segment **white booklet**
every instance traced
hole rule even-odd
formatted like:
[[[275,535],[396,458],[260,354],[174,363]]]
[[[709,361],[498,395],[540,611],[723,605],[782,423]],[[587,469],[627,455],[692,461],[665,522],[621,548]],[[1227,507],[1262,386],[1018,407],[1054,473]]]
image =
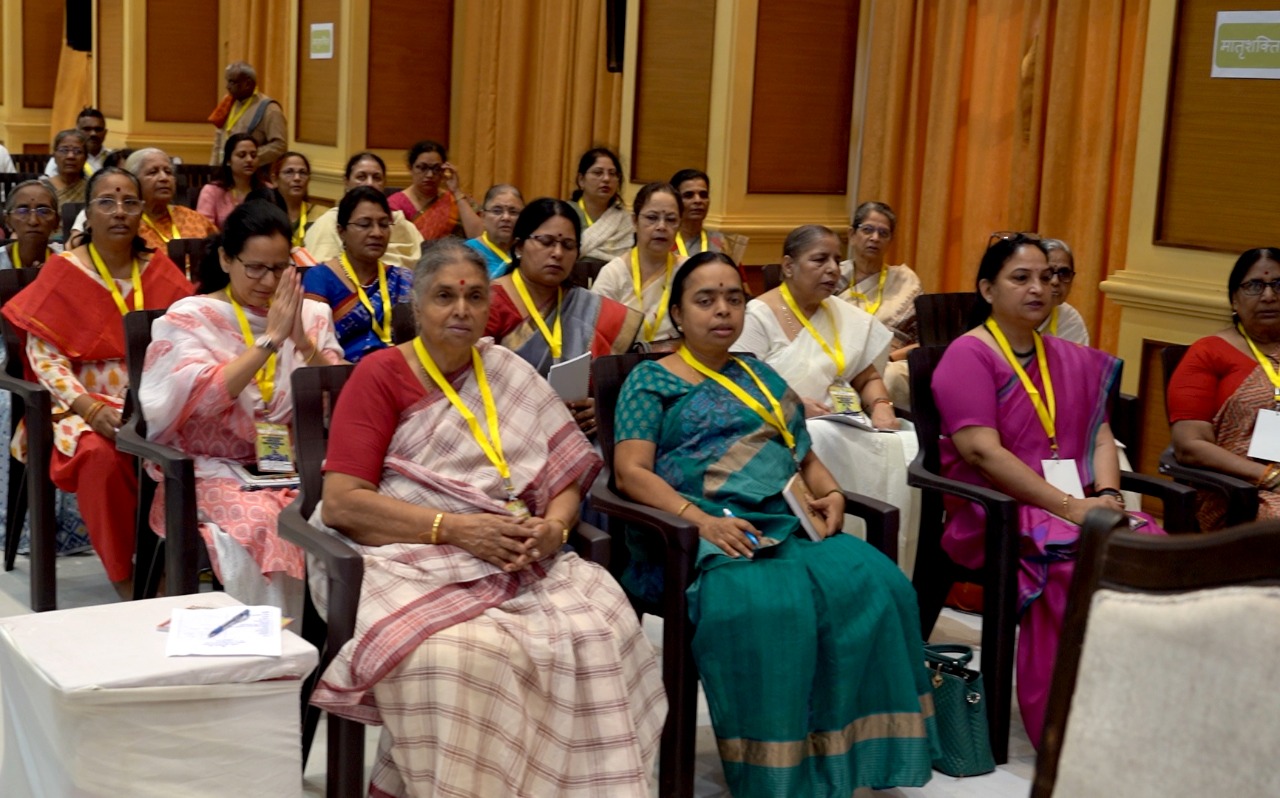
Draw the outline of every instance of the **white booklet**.
[[[193,609],[173,608],[166,643],[166,656],[281,656],[282,633],[280,608],[272,606],[238,606]]]
[[[258,490],[266,488],[282,488],[299,487],[300,479],[298,473],[269,473],[265,474],[255,473],[239,463],[232,463],[231,468],[242,483],[241,490]]]
[[[890,429],[879,429],[873,426],[865,413],[834,413],[820,416],[817,416],[809,420],[824,420],[831,421],[855,427],[872,432],[891,433],[897,431]]]
[[[579,401],[589,398],[589,386],[591,355],[589,351],[579,356],[552,365],[548,374],[548,380],[551,386],[564,401]]]

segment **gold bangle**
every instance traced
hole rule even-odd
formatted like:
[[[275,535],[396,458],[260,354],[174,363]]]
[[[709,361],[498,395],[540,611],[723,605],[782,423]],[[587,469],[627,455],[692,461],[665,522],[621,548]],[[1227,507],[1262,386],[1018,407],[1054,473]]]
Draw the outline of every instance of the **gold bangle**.
[[[1069,501],[1071,497],[1069,494],[1064,493],[1062,499],[1062,515],[1065,519],[1068,511]]]
[[[1280,465],[1273,463],[1266,467],[1262,476],[1255,483],[1258,488],[1267,488],[1271,487],[1270,483],[1278,476],[1280,476]]]
[[[676,514],[678,517],[682,517],[684,512],[692,505],[692,501],[686,501],[677,512]]]
[[[891,399],[887,397],[878,397],[872,400],[871,400],[870,404],[873,409],[878,404],[882,403],[887,404],[893,409],[894,405]]]
[[[442,512],[438,512],[435,517],[432,524],[431,535],[431,541],[432,545],[439,545],[439,533],[443,518],[445,514]]]
[[[833,494],[839,494],[843,496],[843,491],[838,488],[829,491],[823,495],[823,499],[824,498]]]

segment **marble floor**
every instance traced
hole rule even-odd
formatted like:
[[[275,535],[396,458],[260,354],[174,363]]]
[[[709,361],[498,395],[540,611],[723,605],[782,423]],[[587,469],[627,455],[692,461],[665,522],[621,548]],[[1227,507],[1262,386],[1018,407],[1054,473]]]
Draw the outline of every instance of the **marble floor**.
[[[1035,760],[1034,753],[1021,727],[1015,705],[1009,762],[988,775],[963,779],[954,778],[935,772],[932,780],[922,788],[901,788],[882,791],[860,790],[855,798],[1025,798],[1029,793]],[[58,558],[58,608],[65,609],[117,601],[96,557],[90,554]],[[695,783],[695,795],[699,798],[730,798],[720,768],[705,701],[700,690]],[[0,618],[30,612],[29,579],[26,556],[19,556],[14,572],[0,572]],[[980,618],[946,610],[934,631],[933,641],[962,642],[977,646],[980,634]],[[324,796],[325,732],[322,720],[304,775],[304,795]],[[662,620],[646,616],[644,627],[649,639],[660,647]],[[379,729],[371,727],[366,738],[366,760],[370,762],[376,748]],[[0,784],[0,795],[9,795]],[[5,742],[0,736],[0,753]]]

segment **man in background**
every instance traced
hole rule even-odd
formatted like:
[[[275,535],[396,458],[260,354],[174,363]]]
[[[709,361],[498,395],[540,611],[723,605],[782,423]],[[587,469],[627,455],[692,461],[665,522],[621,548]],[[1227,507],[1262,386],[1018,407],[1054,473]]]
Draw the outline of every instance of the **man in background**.
[[[222,164],[224,142],[232,133],[249,133],[258,146],[258,167],[267,168],[287,150],[287,124],[280,103],[257,91],[256,70],[246,62],[234,62],[227,67],[225,73],[227,94],[207,120],[218,129],[214,139],[210,163],[216,165]]]
[[[103,161],[110,152],[102,147],[107,130],[102,112],[95,108],[86,106],[80,112],[76,121],[76,127],[86,138],[86,159],[84,167],[84,174],[86,178],[103,167]],[[59,172],[52,156],[47,163],[44,174],[51,177]]]

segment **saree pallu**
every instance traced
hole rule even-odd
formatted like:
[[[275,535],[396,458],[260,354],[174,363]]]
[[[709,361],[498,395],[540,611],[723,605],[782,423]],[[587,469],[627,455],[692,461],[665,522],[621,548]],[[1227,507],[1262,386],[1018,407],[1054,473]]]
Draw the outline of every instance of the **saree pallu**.
[[[1258,365],[1220,407],[1212,422],[1217,444],[1233,454],[1246,458],[1259,410],[1274,408],[1274,390],[1266,374]],[[1216,491],[1201,491],[1198,515],[1202,530],[1217,529],[1223,527],[1227,509],[1225,497]],[[1280,494],[1269,490],[1259,490],[1258,520],[1280,518]]]
[[[987,426],[999,432],[1001,445],[1043,478],[1042,461],[1054,458],[1049,441],[1026,391],[1004,357],[971,335],[953,341],[933,377],[933,392],[942,416],[941,475],[988,488],[991,484],[961,457],[950,436],[966,426]],[[1039,745],[1069,586],[1078,554],[1079,526],[1037,506],[1019,505],[1022,556],[1018,578],[1018,608],[1020,620],[1017,660],[1017,689],[1022,719],[1033,746]],[[1056,397],[1056,430],[1060,458],[1075,460],[1082,486],[1087,490],[1094,482],[1095,437],[1106,419],[1106,400],[1120,372],[1121,361],[1108,354],[1051,337],[1043,339]],[[980,505],[947,495],[944,500],[948,518],[941,545],[954,561],[967,568],[980,568],[985,560],[985,512]],[[1043,378],[1034,358],[1023,366],[1034,385],[1043,392]],[[1149,516],[1133,512],[1147,522],[1142,533],[1165,534]],[[995,397],[982,411],[971,410],[973,396]]]
[[[486,266],[490,279],[494,280],[507,274],[511,269],[511,259],[505,260],[484,243],[480,237],[465,240],[465,244],[484,258]]]
[[[59,190],[50,178],[41,178],[40,182],[46,185],[56,196],[59,206],[69,202],[76,203],[82,203],[86,202],[87,179],[82,179]],[[60,239],[61,227],[56,232]]]
[[[625,306],[642,318],[642,324],[637,333],[637,340],[649,343],[668,341],[678,341],[681,336],[675,326],[668,308],[662,307],[663,295],[667,293],[668,281],[665,270],[658,271],[642,283],[640,298],[636,296],[633,282],[629,255],[622,255],[603,265],[589,291]],[[662,317],[651,338],[645,338],[644,324],[654,324],[660,313]],[[677,257],[670,276],[672,284],[684,261]]]
[[[592,222],[588,222],[584,212],[576,202],[571,202],[572,207],[579,213],[582,229],[582,237],[579,248],[579,257],[606,261],[625,255],[635,244],[635,229],[631,215],[619,204],[611,205],[607,211]]]
[[[885,266],[887,273],[882,296],[879,287],[879,272],[847,287],[839,296],[860,309],[867,310],[869,304],[874,303],[877,296],[881,296],[881,302],[873,315],[894,333],[893,349],[901,348],[918,342],[918,327],[914,304],[915,298],[923,293],[922,285],[917,275],[908,265]],[[870,302],[854,296],[853,291],[870,297]],[[849,279],[854,274],[851,262],[847,261]]]
[[[460,220],[457,202],[449,191],[440,191],[435,200],[420,210],[405,192],[401,191],[391,195],[388,199],[391,208],[403,212],[406,218],[410,219],[424,240],[431,241],[452,235],[458,231]]]
[[[303,276],[303,289],[308,298],[327,304],[332,309],[333,325],[347,361],[356,362],[369,353],[389,346],[373,330],[373,317],[358,296],[328,264],[320,264],[309,269]],[[405,268],[386,264],[388,291],[392,305],[410,301],[413,273]],[[369,301],[380,323],[389,323],[391,310],[383,307],[381,294],[376,281],[364,289]]]
[[[455,546],[411,544],[360,546],[329,530],[363,555],[365,569],[355,633],[322,676],[311,701],[327,710],[365,723],[385,724],[370,795],[564,796],[645,798],[667,707],[657,661],[622,591],[604,570],[568,551],[555,552],[521,572],[507,573]],[[502,439],[516,491],[536,516],[545,512],[550,500],[571,485],[588,486],[602,464],[554,392],[534,370],[511,352],[484,339],[479,344],[501,423]],[[464,420],[439,391],[431,390],[404,410],[387,449],[378,492],[408,503],[433,507],[445,512],[509,514],[500,477],[475,442]],[[400,353],[387,351],[359,365],[334,414],[396,412],[381,393],[359,381],[360,371],[376,369]],[[447,376],[468,407],[481,416],[483,405],[470,366]],[[327,603],[321,576],[312,563],[312,591],[323,613]],[[404,380],[417,380],[404,368]]]
[[[553,364],[590,352],[593,358],[627,352],[639,331],[640,315],[621,304],[578,287],[572,287],[566,291],[559,311],[562,328],[561,358],[554,357],[544,336],[531,318],[522,318],[519,308],[502,286],[495,285],[491,292],[490,325],[486,327],[486,334],[493,335],[499,344],[515,352],[546,378]],[[553,308],[543,320],[552,329],[557,315]]]
[[[176,224],[179,239],[198,239],[217,234],[218,230],[211,222],[197,211],[183,206],[171,205],[169,211],[172,224],[159,224],[159,231],[144,221],[139,228],[139,235],[149,248],[167,253],[167,239],[172,240],[172,229]]]
[[[732,559],[706,540],[699,541],[698,576],[688,592],[694,629],[693,650],[708,701],[726,780],[735,798],[848,797],[859,787],[920,786],[929,780],[936,735],[930,683],[924,665],[915,592],[895,564],[864,542],[843,533],[816,543],[798,535],[799,524],[779,493],[795,469],[791,454],[776,431],[711,379],[693,387],[653,361],[638,364],[626,381],[618,406],[618,438],[650,440],[657,446],[654,472],[688,500],[717,517],[726,509],[780,544],[757,552],[754,559]],[[762,362],[749,363],[782,404],[802,459],[810,446],[800,402],[778,375]],[[732,361],[721,373],[764,402],[752,380]],[[644,557],[652,540],[631,533],[633,550]]]

